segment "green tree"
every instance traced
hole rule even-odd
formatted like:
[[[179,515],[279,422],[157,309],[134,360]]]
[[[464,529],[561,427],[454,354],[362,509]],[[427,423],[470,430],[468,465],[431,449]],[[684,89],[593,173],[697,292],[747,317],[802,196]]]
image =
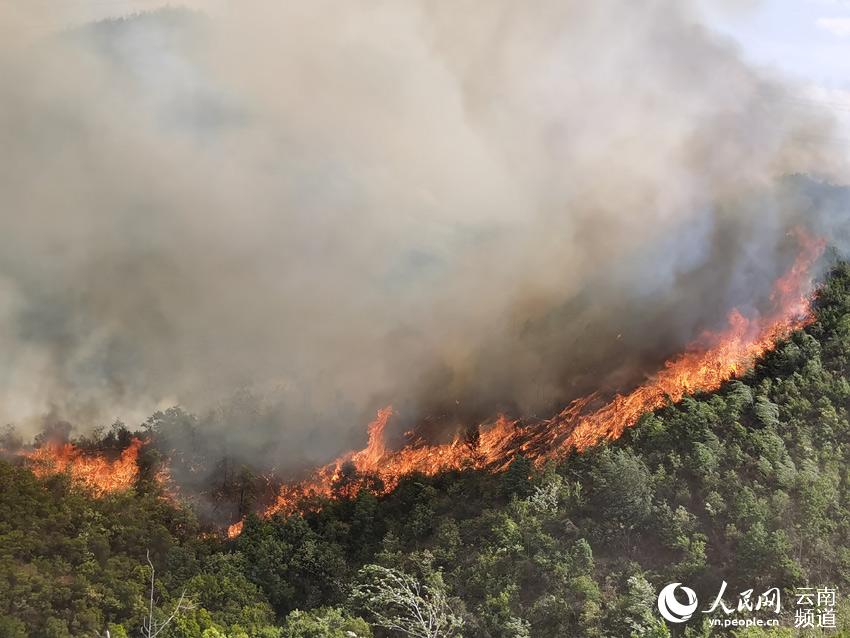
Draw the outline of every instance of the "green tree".
[[[281,638],[372,638],[371,627],[361,618],[349,616],[344,610],[338,608],[324,607],[307,612],[296,610],[292,611],[287,617],[282,630]]]
[[[451,608],[442,578],[438,572],[430,574],[425,582],[421,582],[412,576],[399,570],[371,564],[363,567],[358,574],[358,581],[352,588],[352,600],[367,612],[375,625],[412,638],[458,638],[461,634],[464,621]]]

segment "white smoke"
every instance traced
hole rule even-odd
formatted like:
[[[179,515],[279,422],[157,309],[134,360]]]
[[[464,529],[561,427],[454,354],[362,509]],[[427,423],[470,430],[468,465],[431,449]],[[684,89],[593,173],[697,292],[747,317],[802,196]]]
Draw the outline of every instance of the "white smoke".
[[[778,186],[786,174],[807,173],[835,178],[844,168],[820,140],[831,131],[828,118],[765,98],[782,85],[747,68],[731,45],[703,28],[686,2],[554,1],[521,4],[504,0],[280,3],[250,0],[211,16],[171,10],[3,44],[0,65],[0,193],[0,417],[20,424],[49,412],[84,426],[122,418],[133,424],[159,406],[177,403],[202,411],[241,387],[274,397],[274,416],[245,423],[245,437],[310,445],[322,457],[382,403],[393,401],[412,419],[451,410],[474,419],[500,408],[525,413],[547,410],[594,385],[621,386],[721,319],[734,303],[757,308],[794,249],[787,229],[808,220]]]

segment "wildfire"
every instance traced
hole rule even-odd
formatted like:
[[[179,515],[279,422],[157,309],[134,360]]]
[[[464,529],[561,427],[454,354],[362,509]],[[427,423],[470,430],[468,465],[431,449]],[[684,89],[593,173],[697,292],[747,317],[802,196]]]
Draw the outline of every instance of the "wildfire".
[[[682,354],[671,360],[653,377],[630,392],[617,395],[601,408],[591,409],[601,398],[592,394],[574,401],[555,417],[531,427],[503,416],[479,428],[479,435],[473,443],[460,436],[448,444],[432,445],[410,433],[408,443],[395,452],[385,445],[384,432],[393,413],[391,406],[381,409],[368,428],[368,444],[363,450],[346,453],[333,462],[316,470],[306,480],[281,486],[275,502],[265,510],[264,516],[294,511],[305,497],[356,493],[368,475],[380,478],[385,492],[393,489],[404,475],[416,472],[431,475],[452,469],[469,468],[505,470],[516,454],[523,454],[539,464],[575,449],[581,451],[603,440],[617,438],[643,414],[695,392],[715,390],[725,381],[745,370],[775,343],[813,320],[809,299],[812,266],[824,250],[824,243],[798,231],[797,239],[803,249],[789,271],[778,280],[771,295],[772,312],[749,319],[736,310],[730,312],[727,330],[716,333],[706,333]],[[232,537],[241,533],[241,522],[229,527],[228,535]]]
[[[241,520],[227,527],[227,534],[228,538],[234,538],[238,536],[242,531],[244,522]]]
[[[72,481],[83,486],[99,497],[111,492],[129,489],[135,482],[139,472],[137,460],[143,441],[135,437],[116,459],[111,459],[102,454],[88,453],[69,442],[51,441],[31,451],[22,452],[23,457],[27,458],[31,469],[36,476],[42,477],[54,474],[68,473]]]

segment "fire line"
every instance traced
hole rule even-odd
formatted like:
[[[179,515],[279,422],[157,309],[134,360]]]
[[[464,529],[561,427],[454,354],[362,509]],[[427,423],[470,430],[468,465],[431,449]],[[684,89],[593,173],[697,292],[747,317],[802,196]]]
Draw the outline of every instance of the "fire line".
[[[306,479],[280,485],[273,503],[262,512],[264,517],[297,511],[306,497],[354,496],[373,477],[378,477],[384,493],[393,490],[403,476],[416,472],[431,475],[464,468],[483,469],[496,472],[506,470],[515,456],[521,453],[539,466],[549,460],[561,458],[571,450],[582,451],[605,440],[616,439],[643,415],[695,392],[714,390],[747,368],[777,342],[814,321],[810,300],[813,266],[824,250],[825,243],[797,230],[795,234],[802,250],[788,271],[775,282],[770,298],[772,311],[750,319],[736,309],[731,310],[725,331],[705,333],[682,354],[666,362],[660,371],[630,392],[619,394],[599,408],[601,397],[596,393],[573,401],[556,416],[531,426],[505,416],[479,426],[479,435],[473,443],[459,435],[446,444],[430,444],[413,432],[408,434],[408,443],[396,451],[387,447],[385,433],[394,411],[390,405],[380,409],[368,428],[368,443],[362,450],[345,453],[330,463],[314,470]],[[73,481],[98,496],[132,487],[139,475],[137,460],[143,441],[135,437],[118,458],[87,452],[69,442],[50,441],[37,448],[21,452],[37,476],[67,472]],[[241,520],[227,528],[228,536],[235,537],[243,530]],[[167,483],[165,469],[159,477],[162,484]]]
[[[523,454],[538,464],[561,457],[571,450],[582,451],[604,440],[616,439],[642,415],[698,391],[711,391],[751,366],[753,361],[771,349],[775,343],[813,321],[809,295],[812,285],[811,270],[826,244],[799,231],[795,234],[802,250],[791,267],[775,284],[770,297],[772,311],[756,318],[746,318],[736,308],[729,313],[727,329],[718,333],[707,332],[682,354],[668,361],[656,375],[630,392],[617,395],[600,409],[588,409],[600,398],[594,394],[573,401],[558,415],[531,428],[523,426],[520,421],[501,416],[493,423],[480,425],[480,437],[473,447],[459,435],[448,444],[430,445],[414,437],[401,449],[393,452],[386,447],[384,433],[393,414],[391,405],[381,409],[368,427],[368,443],[364,449],[344,454],[331,463],[317,469],[305,480],[282,485],[273,504],[263,512],[263,517],[296,511],[306,496],[331,497],[347,466],[356,469],[354,482],[345,488],[350,496],[360,489],[356,475],[371,475],[381,478],[384,492],[390,492],[403,476],[415,472],[432,475],[445,471],[466,468],[504,471],[517,454]],[[232,537],[240,533],[243,526],[240,522],[230,526],[227,534]]]

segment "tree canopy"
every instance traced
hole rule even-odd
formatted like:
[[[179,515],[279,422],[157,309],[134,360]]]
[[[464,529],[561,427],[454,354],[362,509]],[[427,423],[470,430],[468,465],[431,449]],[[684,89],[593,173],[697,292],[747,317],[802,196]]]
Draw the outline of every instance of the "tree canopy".
[[[645,415],[620,438],[536,470],[521,456],[502,475],[468,470],[433,476],[407,475],[389,495],[368,491],[328,501],[305,515],[248,517],[241,535],[231,541],[205,533],[191,509],[165,500],[151,481],[142,481],[132,490],[95,499],[74,487],[64,475],[38,479],[22,464],[0,461],[0,635],[12,638],[62,638],[101,635],[138,636],[149,602],[148,550],[156,570],[154,613],[168,614],[183,591],[192,602],[161,635],[165,638],[334,638],[402,636],[492,638],[583,636],[668,636],[671,632],[654,610],[656,592],[667,582],[685,582],[707,601],[725,579],[732,590],[778,588],[787,596],[799,585],[828,586],[850,592],[850,270],[843,264],[834,271],[816,299],[817,321],[780,344],[749,371],[716,391],[695,396]],[[694,618],[679,635],[711,636],[708,618]],[[838,598],[838,625],[848,627],[850,608]],[[740,636],[787,635],[787,630],[738,632]]]

